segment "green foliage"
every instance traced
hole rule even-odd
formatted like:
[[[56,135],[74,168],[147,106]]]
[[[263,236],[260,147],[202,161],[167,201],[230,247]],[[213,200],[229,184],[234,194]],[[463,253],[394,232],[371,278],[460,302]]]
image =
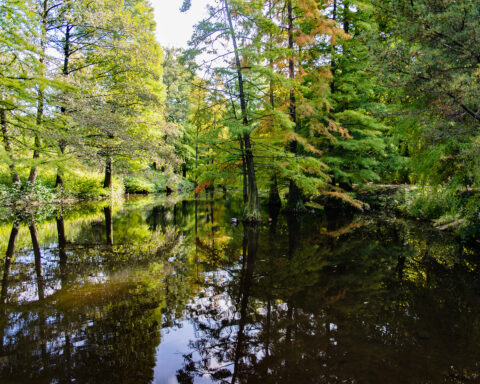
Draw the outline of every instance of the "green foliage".
[[[120,196],[123,192],[123,186],[120,179],[114,178],[112,189],[103,188],[103,179],[101,175],[88,172],[81,172],[77,173],[68,174],[65,178],[64,192],[66,196],[83,199],[87,199],[111,196]]]
[[[426,220],[434,220],[451,213],[455,210],[457,203],[455,195],[448,191],[444,190],[435,190],[428,188],[420,188],[415,191],[410,191],[406,196],[405,203],[400,208],[405,211],[408,215]]]
[[[156,185],[140,177],[126,176],[124,180],[125,189],[126,193],[131,193],[135,194],[136,193],[143,194],[156,192]]]

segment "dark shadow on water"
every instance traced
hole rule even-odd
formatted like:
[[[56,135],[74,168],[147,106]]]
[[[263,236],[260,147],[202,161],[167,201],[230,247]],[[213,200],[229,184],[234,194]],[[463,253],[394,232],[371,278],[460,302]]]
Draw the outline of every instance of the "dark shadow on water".
[[[263,226],[253,227],[231,224],[242,209],[230,200],[175,200],[170,196],[161,200],[137,199],[120,206],[102,203],[60,208],[52,213],[31,213],[0,224],[2,247],[0,311],[0,383],[163,383],[167,376],[169,382],[270,383],[443,383],[476,382],[480,376],[478,345],[480,341],[480,279],[478,254],[446,236],[413,222],[369,216],[326,220],[314,215],[290,216],[272,210]],[[176,363],[161,365],[162,361],[176,358]],[[167,372],[158,371],[159,363]]]

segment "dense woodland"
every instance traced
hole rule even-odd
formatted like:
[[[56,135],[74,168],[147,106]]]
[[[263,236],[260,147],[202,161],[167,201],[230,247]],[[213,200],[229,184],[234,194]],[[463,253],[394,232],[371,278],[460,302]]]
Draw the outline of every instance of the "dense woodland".
[[[244,201],[244,220],[260,222],[260,201],[297,213],[331,203],[362,209],[369,207],[361,192],[380,184],[411,184],[399,203],[408,214],[474,230],[480,220],[477,194],[480,181],[480,2],[476,0],[211,0],[208,10],[209,16],[197,25],[187,50],[163,49],[155,40],[155,26],[152,6],[145,0],[0,0],[0,106],[1,134],[0,195],[3,204],[114,196],[126,193],[192,191],[197,195],[221,190]],[[190,0],[185,0],[181,12],[189,12]]]

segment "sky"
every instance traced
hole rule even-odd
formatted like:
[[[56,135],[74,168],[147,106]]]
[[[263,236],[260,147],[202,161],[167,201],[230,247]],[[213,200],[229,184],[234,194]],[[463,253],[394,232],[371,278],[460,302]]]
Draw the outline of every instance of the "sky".
[[[205,6],[212,0],[192,0],[192,8],[186,13],[181,13],[179,10],[184,0],[149,0],[155,9],[155,18],[157,25],[157,41],[164,47],[181,47],[186,48],[193,31],[193,26],[206,15]]]

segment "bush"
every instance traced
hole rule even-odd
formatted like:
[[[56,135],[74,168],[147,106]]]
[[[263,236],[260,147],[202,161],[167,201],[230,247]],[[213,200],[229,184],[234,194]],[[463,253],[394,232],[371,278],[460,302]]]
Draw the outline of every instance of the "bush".
[[[120,179],[114,178],[113,181],[113,186],[111,190],[103,187],[103,175],[84,172],[86,173],[72,174],[66,175],[64,181],[64,192],[66,196],[84,199],[87,199],[110,196],[115,197],[121,196],[124,192],[123,184]]]
[[[19,203],[23,201],[26,202],[52,202],[58,199],[58,195],[55,190],[46,185],[41,182],[37,182],[32,190],[30,183],[22,184],[22,183],[6,185],[0,185],[0,205],[11,205]]]
[[[451,214],[455,211],[457,204],[454,194],[445,190],[421,189],[407,196],[404,205],[400,208],[409,215],[418,218],[429,220],[434,220],[448,214]]]
[[[124,180],[125,191],[128,193],[137,194],[143,194],[152,193],[156,192],[156,188],[155,184],[145,179],[137,177],[126,177]]]

